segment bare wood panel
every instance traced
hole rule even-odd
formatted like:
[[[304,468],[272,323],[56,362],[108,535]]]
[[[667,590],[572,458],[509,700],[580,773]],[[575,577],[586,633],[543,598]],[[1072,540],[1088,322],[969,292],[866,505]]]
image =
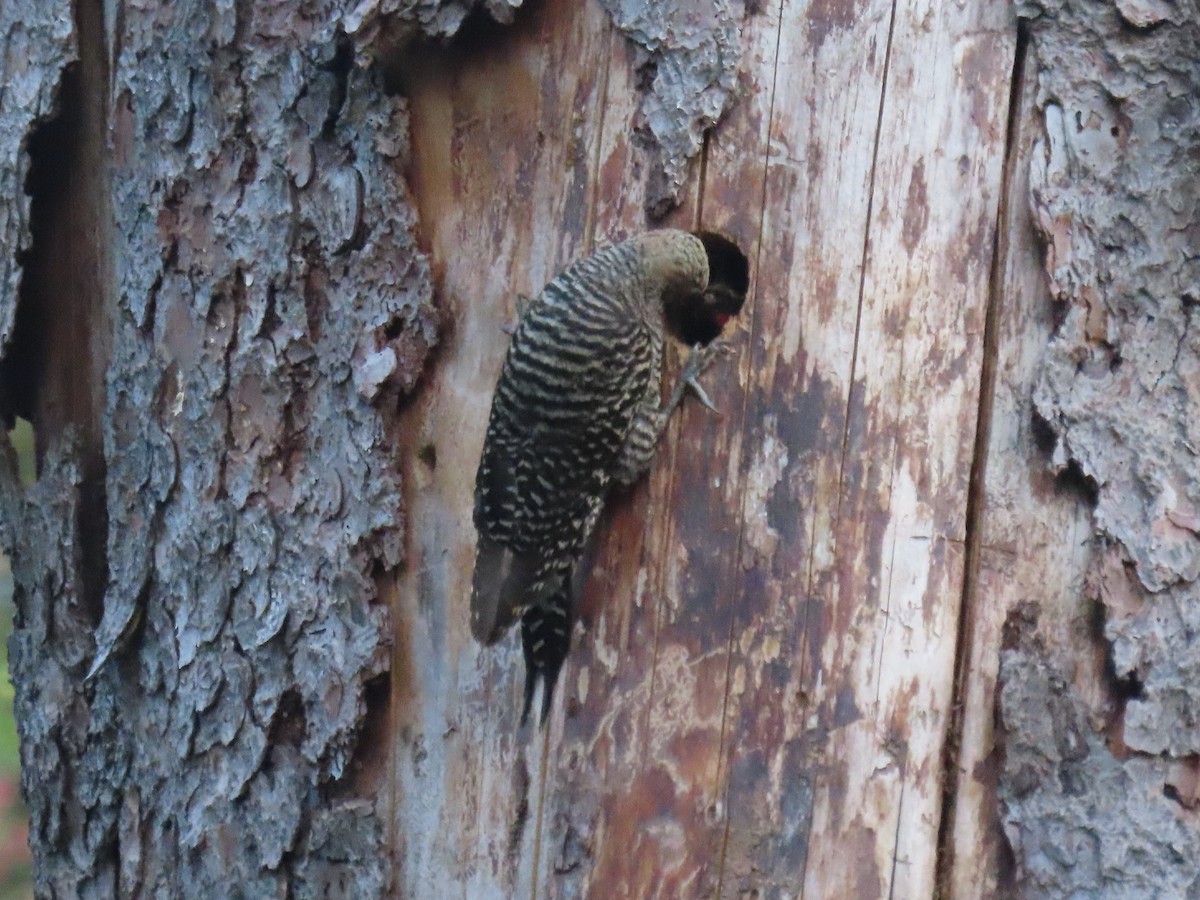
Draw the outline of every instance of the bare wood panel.
[[[554,893],[564,896],[690,897],[712,894],[718,884],[723,836],[722,742],[728,669],[727,643],[736,575],[732,564],[741,506],[739,465],[750,308],[754,302],[754,259],[761,214],[763,147],[771,100],[771,79],[780,25],[777,1],[746,19],[742,35],[743,58],[752,73],[745,96],[711,136],[702,198],[685,204],[670,220],[683,227],[716,228],[728,234],[750,253],[752,286],[746,312],[727,336],[732,354],[714,365],[702,380],[721,413],[717,416],[689,400],[673,422],[648,481],[614,504],[582,607],[592,626],[572,657],[573,696],[580,704],[564,725],[553,796],[553,813],[545,822],[558,865]],[[610,79],[610,99],[632,88],[629,69],[614,65]],[[737,183],[737,206],[710,205],[714,182],[724,190]],[[590,848],[592,859],[582,860],[581,849]]]
[[[470,519],[474,479],[492,392],[508,340],[502,326],[514,320],[516,293],[533,293],[567,262],[586,252],[594,190],[593,161],[602,120],[604,79],[611,39],[608,19],[596,4],[543,3],[508,30],[490,30],[478,39],[420,53],[408,63],[401,79],[411,105],[414,152],[412,179],[425,238],[438,270],[440,298],[449,331],[420,399],[406,415],[410,526],[407,569],[398,581],[394,606],[397,629],[393,682],[394,845],[399,869],[396,887],[403,897],[507,897],[531,892],[536,864],[536,814],[541,795],[540,745],[516,728],[522,696],[519,642],[508,641],[484,652],[469,636],[468,613],[475,535]]]
[[[779,132],[830,134],[849,123],[858,133],[807,147],[808,176],[836,196],[870,198],[869,211],[833,207],[801,219],[818,277],[815,299],[788,285],[789,316],[774,335],[763,334],[764,358],[754,370],[775,375],[758,397],[748,427],[748,479],[738,635],[745,657],[734,662],[734,686],[749,685],[747,696],[730,702],[742,718],[731,764],[728,876],[742,890],[774,878],[785,888],[791,863],[808,896],[923,896],[933,889],[940,801],[938,769],[952,687],[965,517],[992,233],[998,196],[1013,42],[1005,11],[904,6],[881,5],[875,16],[856,17],[853,26],[874,31],[844,36],[843,54],[865,62],[868,91],[863,77],[828,83],[829,95],[811,81],[780,97],[817,97],[818,115],[789,124],[787,112],[804,106],[780,100]],[[807,53],[824,72],[829,22],[809,20]],[[781,363],[800,343],[806,380]],[[863,275],[859,283],[830,290],[847,271]],[[803,528],[787,514],[806,507]],[[781,52],[781,84],[788,73],[788,53]],[[840,119],[827,111],[841,108],[857,114]],[[804,29],[784,30],[784,42]],[[854,102],[861,90],[874,102]]]
[[[725,230],[751,254],[751,301],[730,340],[735,352],[705,377],[722,417],[688,404],[668,433],[652,474],[606,513],[556,711],[546,732],[516,730],[522,672],[516,639],[483,653],[471,643],[466,622],[474,533],[469,523],[473,475],[514,291],[534,291],[567,260],[641,227],[646,159],[635,133],[638,58],[595,4],[543,3],[493,45],[414,62],[408,76],[416,151],[414,186],[453,331],[421,400],[407,413],[411,566],[397,585],[397,669],[393,682],[395,836],[405,895],[520,896],[734,896],[752,890],[826,896],[927,896],[934,888],[943,742],[953,683],[967,498],[1014,37],[1006,10],[866,3],[849,15],[840,5],[768,3],[744,22],[746,94],[710,139],[701,190],[669,222]]]
[[[775,100],[767,144],[760,149],[767,163],[761,240],[755,252],[759,264],[747,382],[748,395],[743,454],[739,467],[739,541],[730,576],[735,588],[729,615],[730,681],[726,715],[726,800],[721,895],[735,897],[759,888],[769,895],[800,890],[806,861],[815,769],[822,764],[821,750],[808,733],[806,698],[816,685],[807,664],[816,654],[805,644],[808,615],[816,611],[810,578],[828,565],[852,362],[864,240],[868,220],[871,173],[891,4],[865,4],[850,18],[828,5],[784,4],[777,67],[755,77],[773,77]],[[732,210],[745,201],[732,181],[721,179],[726,166],[711,166],[709,171],[726,183],[706,194],[706,208]]]
[[[863,210],[854,246],[866,259],[861,289],[786,290],[791,300],[813,292],[834,315],[802,336],[809,381],[763,392],[747,427],[757,433],[747,498],[755,499],[755,479],[769,479],[764,505],[770,527],[747,509],[742,612],[762,617],[745,619],[746,683],[757,689],[753,701],[740,703],[744,751],[732,761],[731,809],[731,832],[727,863],[737,873],[737,850],[746,853],[744,888],[780,871],[780,853],[798,867],[809,895],[922,895],[932,890],[940,796],[936,772],[952,681],[966,497],[985,297],[1000,175],[1012,39],[1006,13],[903,7],[896,9],[886,93],[858,115],[859,139],[831,141],[808,154],[810,180],[871,200],[870,223]],[[835,208],[803,222],[827,272],[863,271],[847,263],[846,210]],[[846,53],[863,48],[882,80],[892,9],[881,4],[873,36],[848,35]],[[858,180],[872,183],[856,190],[813,162],[859,158]],[[817,56],[830,40],[829,22],[809,22]],[[808,510],[809,530],[785,522],[787,506]],[[764,359],[757,372],[781,369],[764,334]],[[810,132],[839,123],[818,105]],[[846,103],[846,86],[834,83],[829,109]],[[820,86],[809,83],[797,95],[822,98]],[[784,319],[781,346],[797,331]],[[793,103],[780,103],[782,132]],[[756,817],[769,809],[777,829]],[[759,785],[758,794],[738,792],[743,784]]]
[[[673,878],[665,859],[657,858],[640,867],[628,865],[638,857],[638,837],[628,831],[646,822],[649,797],[635,779],[638,726],[644,721],[648,682],[653,671],[655,592],[649,581],[658,573],[653,560],[660,558],[661,524],[647,515],[663,509],[663,460],[672,454],[677,434],[673,426],[664,437],[659,460],[649,478],[632,489],[616,493],[597,528],[597,541],[580,604],[572,651],[560,677],[561,700],[544,734],[534,739],[543,791],[531,825],[537,850],[539,896],[584,896],[597,889],[601,895],[639,896],[662,877]],[[604,116],[595,143],[595,195],[593,240],[589,248],[645,229],[647,157],[638,137],[638,51],[621,35],[612,31],[607,49]],[[695,187],[664,224],[688,228],[694,223]],[[691,855],[675,853],[675,861],[686,864]]]
[[[1016,45],[1009,10],[998,4],[914,4],[897,5],[880,123],[854,377],[850,398],[827,616],[846,625],[823,642],[813,707],[830,730],[825,767],[817,777],[805,888],[808,896],[828,896],[845,884],[847,847],[861,852],[862,869],[877,872],[878,889],[864,878],[855,885],[859,896],[927,897],[934,888],[941,795],[941,761],[952,691],[962,585],[967,493],[978,407],[983,332],[1004,153],[1009,83]]]
[[[1026,56],[1005,189],[1005,214],[1001,222],[997,309],[998,363],[986,459],[978,573],[965,609],[970,619],[969,643],[965,648],[962,731],[952,829],[949,897],[990,897],[1007,896],[996,788],[999,771],[994,734],[997,678],[1005,619],[1018,604],[1033,600],[1041,607],[1040,628],[1052,645],[1076,659],[1093,662],[1074,669],[1082,696],[1099,702],[1102,660],[1094,652],[1082,582],[1092,553],[1092,507],[1085,495],[1057,483],[1047,454],[1034,435],[1033,388],[1056,322],[1028,204],[1030,164],[1038,124],[1034,113],[1036,56]]]

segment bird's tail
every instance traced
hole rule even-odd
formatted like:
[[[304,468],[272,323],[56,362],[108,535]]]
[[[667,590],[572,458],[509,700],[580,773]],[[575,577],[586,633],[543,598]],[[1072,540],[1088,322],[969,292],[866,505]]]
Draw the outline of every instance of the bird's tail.
[[[554,687],[569,649],[572,622],[571,577],[566,577],[559,589],[545,601],[529,607],[521,617],[521,631],[526,671],[524,706],[521,721],[522,727],[528,722],[536,682],[540,679],[542,683],[542,700],[539,724],[544,727],[552,703]]]

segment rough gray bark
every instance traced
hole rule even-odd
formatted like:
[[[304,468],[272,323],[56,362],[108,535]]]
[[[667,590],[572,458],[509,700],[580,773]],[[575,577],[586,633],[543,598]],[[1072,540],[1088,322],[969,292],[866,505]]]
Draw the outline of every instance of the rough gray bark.
[[[1123,0],[1103,6],[1073,1],[1020,4],[1039,60],[1039,105],[1046,132],[1034,155],[1031,203],[1047,247],[1046,269],[1064,318],[1046,356],[1034,404],[1057,438],[1053,464],[1080,475],[1096,499],[1097,552],[1086,593],[1103,605],[1103,637],[1111,643],[1112,694],[1107,743],[1084,724],[1068,683],[1028,648],[1005,656],[1001,712],[1007,739],[1002,794],[1006,830],[1016,852],[1018,883],[1032,896],[1179,896],[1195,890],[1196,832],[1179,824],[1196,800],[1185,760],[1200,751],[1200,476],[1200,352],[1195,338],[1200,314],[1200,67],[1200,11],[1192,1]],[[1046,707],[1063,709],[1063,721],[1047,721]]]
[[[1031,631],[1034,625],[1025,612],[1010,619],[1015,644],[1002,653],[999,704],[1004,731],[1005,761],[1004,771],[1005,829],[1015,853],[1021,894],[1031,897],[1196,897],[1200,890],[1196,861],[1200,856],[1200,832],[1179,804],[1192,811],[1197,804],[1195,764],[1183,768],[1164,758],[1141,754],[1118,759],[1092,727],[1087,710],[1071,686],[1069,677]],[[1174,801],[1164,798],[1164,787],[1174,794]]]
[[[0,8],[0,59],[13,61],[0,70],[6,80],[6,88],[0,95],[0,199],[0,247],[6,248],[0,262],[0,357],[6,347],[15,323],[17,291],[20,279],[20,255],[30,246],[29,199],[24,190],[29,167],[25,146],[33,123],[50,116],[62,68],[76,58],[74,30],[70,4],[64,0],[32,0],[27,3],[5,3]],[[7,69],[18,61],[22,70],[18,78]]]
[[[717,123],[734,101],[741,55],[739,25],[746,13],[745,0],[712,0],[711,4],[676,1],[648,3],[643,0],[600,0],[618,28],[643,51],[647,91],[642,103],[643,126],[656,153],[657,166],[647,186],[646,211],[656,219],[678,204],[690,171],[690,163],[700,150],[705,132]]]
[[[339,24],[345,10],[335,3],[309,4],[304,10],[240,3],[124,8],[110,98],[113,229],[98,240],[110,247],[116,283],[72,300],[81,309],[111,296],[111,356],[104,403],[106,569],[86,564],[82,551],[104,519],[83,513],[85,481],[73,428],[38,435],[42,455],[38,484],[22,498],[10,460],[4,471],[5,544],[14,555],[18,616],[11,651],[38,891],[59,896],[219,896],[234,883],[251,896],[379,895],[386,881],[381,830],[367,786],[355,784],[348,769],[367,710],[365,685],[388,667],[389,630],[372,575],[399,564],[403,534],[400,488],[388,430],[398,399],[413,388],[437,332],[428,267],[412,238],[413,219],[401,174],[407,142],[404,102],[386,95]],[[26,125],[48,115],[47,89],[68,59],[61,45],[41,42],[46,61],[35,104],[8,90],[4,121],[24,111]],[[4,296],[7,322],[17,298]]]
[[[235,883],[245,896],[379,896],[389,885],[382,821],[374,805],[384,747],[360,734],[385,732],[391,627],[375,579],[402,563],[405,528],[396,444],[396,406],[416,385],[439,330],[428,263],[414,241],[415,216],[403,178],[408,147],[406,102],[385,92],[375,58],[420,37],[449,38],[476,9],[507,23],[521,0],[436,0],[377,2],[122,4],[80,0],[78,7],[44,1],[1,6],[0,234],[9,250],[0,273],[0,355],[12,344],[0,383],[0,414],[32,417],[39,443],[39,480],[23,490],[7,438],[0,438],[0,539],[13,557],[17,619],[10,652],[39,894],[60,896],[224,896]],[[728,104],[736,60],[736,27],[724,2],[715,5],[722,38],[701,37],[700,62],[669,63],[654,85],[675,96],[696,67],[719,81],[717,99],[651,117],[674,198],[700,135]],[[32,165],[52,183],[54,160],[29,158],[36,129],[66,119],[80,123],[69,136],[104,162],[86,172],[88,191],[64,189],[53,204],[24,193]],[[33,213],[69,227],[84,207],[88,266],[65,293],[54,265],[77,251],[54,227],[30,225]],[[104,332],[75,346],[52,337],[68,319]],[[58,405],[59,385],[106,369],[104,381]],[[53,107],[56,88],[77,56],[84,61],[70,98]],[[44,233],[55,241],[54,253],[22,254]],[[39,375],[23,375],[14,361],[36,357]],[[660,36],[650,52],[675,60]]]

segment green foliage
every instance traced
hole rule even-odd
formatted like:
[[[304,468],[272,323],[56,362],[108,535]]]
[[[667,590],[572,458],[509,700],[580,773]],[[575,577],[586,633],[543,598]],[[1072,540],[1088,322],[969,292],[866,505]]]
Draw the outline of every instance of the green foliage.
[[[0,554],[0,662],[3,666],[0,682],[0,900],[23,900],[33,897],[31,863],[28,842],[29,813],[19,795],[20,775],[19,745],[14,714],[14,689],[10,679],[8,660],[8,640],[12,630],[14,609],[12,573],[8,559]],[[27,486],[36,480],[36,469],[33,432],[29,422],[19,419],[9,436],[17,452],[21,482]]]

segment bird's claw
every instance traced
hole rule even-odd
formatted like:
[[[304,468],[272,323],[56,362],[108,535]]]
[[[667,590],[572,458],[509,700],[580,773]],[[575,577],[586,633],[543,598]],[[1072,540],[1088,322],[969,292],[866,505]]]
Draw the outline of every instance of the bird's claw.
[[[699,382],[699,377],[718,357],[730,354],[732,350],[731,346],[723,341],[714,341],[706,345],[695,344],[692,348],[683,372],[683,380],[686,385],[691,388],[701,403],[712,412],[720,415],[720,411],[713,403]]]
[[[712,402],[698,380],[694,377],[690,377],[684,381],[692,390],[697,397],[701,404],[717,415],[721,414],[719,409]]]

